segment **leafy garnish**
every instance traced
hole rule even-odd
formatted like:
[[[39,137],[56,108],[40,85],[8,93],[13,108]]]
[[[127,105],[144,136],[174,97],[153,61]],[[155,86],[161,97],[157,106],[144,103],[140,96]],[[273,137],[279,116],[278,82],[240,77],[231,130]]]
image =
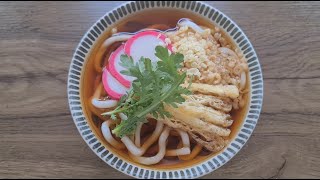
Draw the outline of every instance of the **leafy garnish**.
[[[126,55],[121,55],[119,64],[127,69],[120,72],[123,74],[137,78],[132,83],[132,87],[127,94],[122,97],[119,102],[117,108],[112,111],[101,114],[104,115],[109,115],[114,118],[116,114],[123,113],[129,118],[121,122],[112,132],[118,137],[122,137],[133,133],[137,127],[138,124],[146,121],[146,114],[152,114],[155,118],[160,117],[164,118],[172,116],[165,110],[164,105],[165,104],[171,105],[173,107],[178,107],[176,106],[186,100],[180,95],[184,94],[187,95],[192,93],[186,88],[179,86],[185,81],[186,73],[179,73],[178,69],[182,67],[183,55],[179,53],[173,53],[169,55],[169,50],[161,46],[157,46],[155,49],[156,53],[155,54],[160,60],[155,64],[148,58],[141,57],[138,62],[134,63],[134,60]]]

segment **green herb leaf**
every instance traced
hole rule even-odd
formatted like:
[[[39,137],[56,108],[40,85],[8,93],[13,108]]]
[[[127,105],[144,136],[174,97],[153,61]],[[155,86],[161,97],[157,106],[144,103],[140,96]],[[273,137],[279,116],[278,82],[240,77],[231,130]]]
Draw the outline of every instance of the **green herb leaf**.
[[[111,114],[111,118],[112,120],[116,120],[117,118],[115,114]]]
[[[112,131],[116,136],[121,137],[132,134],[136,129],[138,124],[146,121],[146,115],[151,113],[155,118],[162,117],[171,117],[171,114],[164,109],[164,103],[176,108],[181,103],[186,100],[180,95],[185,94],[191,94],[191,91],[184,87],[180,86],[184,81],[186,77],[186,73],[179,73],[178,69],[182,67],[182,63],[184,58],[182,54],[178,53],[173,53],[169,55],[168,49],[158,45],[155,49],[156,53],[154,54],[160,59],[155,65],[150,59],[142,57],[135,63],[133,59],[125,55],[121,55],[119,64],[127,69],[120,72],[123,74],[137,78],[132,82],[132,86],[129,92],[124,96],[120,100],[117,108],[112,111],[101,114],[104,115],[110,115],[114,118],[116,114],[121,112],[127,115],[128,119],[122,122]]]

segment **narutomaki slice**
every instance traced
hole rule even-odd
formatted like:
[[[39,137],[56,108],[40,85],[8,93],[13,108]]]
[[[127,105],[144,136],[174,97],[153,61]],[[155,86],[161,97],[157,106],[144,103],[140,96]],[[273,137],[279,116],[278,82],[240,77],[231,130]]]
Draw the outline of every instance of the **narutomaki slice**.
[[[121,98],[129,89],[127,88],[123,85],[116,79],[114,78],[108,70],[107,68],[104,68],[102,76],[102,80],[104,88],[109,96],[113,99],[117,99],[117,100]]]
[[[124,49],[125,49],[125,53],[130,56],[135,60],[133,61],[138,61],[141,57],[150,58],[152,62],[156,62],[158,59],[155,55],[155,47],[159,45],[161,45],[166,46],[172,53],[172,45],[167,43],[166,43],[165,39],[168,38],[163,34],[159,32],[148,30],[150,31],[144,31],[137,34],[130,38],[126,43]]]
[[[131,82],[136,78],[129,76],[125,75],[120,72],[123,70],[125,70],[125,68],[120,65],[120,57],[125,54],[124,51],[124,45],[122,45],[116,49],[110,56],[109,58],[109,62],[108,67],[110,72],[119,82],[125,86],[125,87],[130,88],[131,84]]]

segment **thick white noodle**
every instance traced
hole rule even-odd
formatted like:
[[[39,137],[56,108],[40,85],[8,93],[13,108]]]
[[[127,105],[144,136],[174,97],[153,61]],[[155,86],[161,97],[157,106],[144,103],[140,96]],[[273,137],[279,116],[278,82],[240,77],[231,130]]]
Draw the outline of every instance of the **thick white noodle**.
[[[93,98],[92,101],[91,101],[94,106],[98,108],[111,108],[116,106],[118,102],[117,100],[101,100],[97,98]]]
[[[103,122],[101,126],[101,130],[103,135],[107,142],[111,144],[114,147],[118,149],[123,149],[125,148],[124,144],[121,143],[114,139],[112,135],[110,130],[110,126],[114,123],[112,120],[108,120],[108,121]]]
[[[102,100],[100,99],[102,88],[103,90],[103,86],[101,82],[98,87],[97,87],[91,100],[92,105],[96,107],[97,108],[108,108],[115,107],[117,105],[118,101],[116,100]]]
[[[102,48],[106,48],[112,44],[116,42],[123,41],[125,41],[132,37],[134,35],[124,34],[120,34],[118,35],[112,36],[110,37],[106,40],[105,40],[100,49]]]
[[[132,140],[127,136],[123,136],[125,137],[121,138],[121,140],[125,145],[127,147],[128,151],[137,156],[141,156],[144,152],[143,153],[143,149],[136,147]]]
[[[165,35],[169,36],[176,32],[178,29],[178,27],[173,28],[169,29],[168,29],[163,32]]]
[[[246,83],[246,73],[244,71],[241,73],[240,82],[240,88],[242,91],[245,87]]]
[[[180,19],[177,25],[181,27],[183,26],[187,26],[194,30],[195,31],[199,33],[203,33],[204,31],[201,27],[196,24],[188,19],[182,18],[184,19]]]
[[[176,156],[185,155],[189,155],[191,152],[190,147],[184,147],[182,148],[181,148],[173,150],[167,150],[165,154],[165,156]]]
[[[137,147],[141,147],[141,130],[143,123],[139,123],[139,125],[137,127],[135,134],[135,144]]]
[[[128,118],[125,114],[121,113],[119,113],[119,115],[122,121],[123,120],[127,120]]]
[[[158,145],[159,145],[159,149],[158,153],[154,156],[150,157],[146,157],[136,156],[130,153],[129,154],[131,158],[135,161],[145,165],[150,165],[155,164],[159,162],[164,158],[166,151],[166,142],[170,132],[170,128],[169,127],[165,127],[164,131],[161,134],[159,138]]]
[[[190,146],[190,144],[189,135],[185,132],[181,130],[177,130],[182,140],[183,146],[182,148],[171,150],[167,150],[165,156],[172,156],[187,155],[191,153]]]
[[[133,154],[135,156],[142,156],[146,151],[159,137],[163,129],[164,123],[160,121],[157,121],[156,129],[155,129],[153,133],[140,148],[135,145],[131,139],[127,136],[122,137],[121,141],[122,141],[127,148],[129,152]]]

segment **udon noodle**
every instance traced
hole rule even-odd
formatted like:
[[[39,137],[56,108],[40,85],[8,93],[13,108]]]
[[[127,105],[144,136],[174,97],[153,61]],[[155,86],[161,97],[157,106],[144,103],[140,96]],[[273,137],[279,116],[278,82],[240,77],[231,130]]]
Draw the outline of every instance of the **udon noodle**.
[[[244,95],[250,91],[247,87],[247,76],[248,68],[246,60],[238,49],[228,42],[227,37],[224,37],[219,28],[211,28],[199,25],[187,19],[182,19],[177,23],[177,27],[170,29],[170,27],[164,24],[155,24],[146,28],[161,32],[167,36],[165,42],[172,44],[172,48],[173,52],[178,52],[184,55],[184,60],[183,67],[179,70],[194,78],[190,88],[193,93],[192,95],[183,95],[185,101],[176,108],[169,106],[165,106],[166,110],[172,114],[172,117],[159,118],[155,119],[152,115],[148,115],[148,122],[139,124],[133,135],[120,138],[116,137],[112,132],[113,128],[121,121],[127,121],[128,119],[125,114],[120,113],[117,121],[112,120],[107,117],[100,115],[104,112],[114,109],[118,104],[118,100],[110,98],[104,89],[101,80],[101,74],[105,65],[108,64],[108,57],[111,54],[106,54],[106,50],[111,47],[116,48],[129,39],[136,33],[116,32],[115,27],[113,30],[113,35],[104,41],[96,54],[94,61],[94,70],[98,75],[95,83],[94,92],[87,103],[90,111],[102,121],[101,128],[102,135],[107,142],[116,149],[128,151],[129,157],[136,162],[147,165],[156,164],[165,158],[176,157],[182,161],[187,161],[195,158],[205,151],[216,152],[220,151],[228,144],[231,131],[231,127],[234,121],[230,111],[235,111],[244,107],[246,103]],[[175,139],[178,141],[173,142],[169,139]],[[140,32],[147,29],[142,29]]]

